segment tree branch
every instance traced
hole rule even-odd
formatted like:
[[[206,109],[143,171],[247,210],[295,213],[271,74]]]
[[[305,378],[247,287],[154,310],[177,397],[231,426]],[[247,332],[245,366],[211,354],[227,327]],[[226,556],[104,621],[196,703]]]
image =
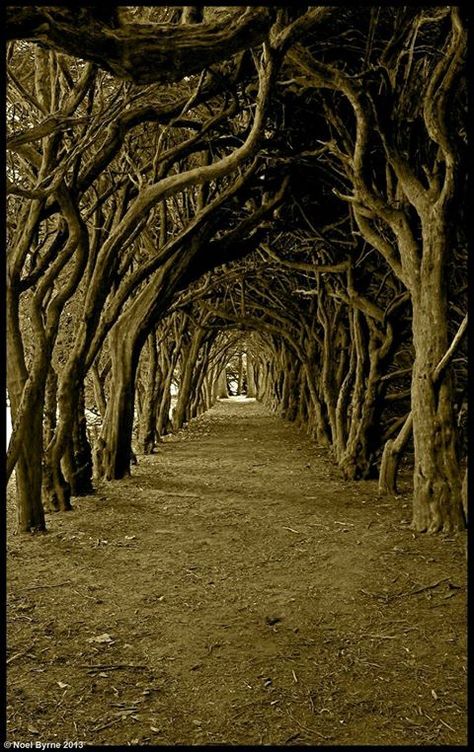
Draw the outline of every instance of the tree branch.
[[[104,19],[102,11],[95,7],[39,6],[7,6],[6,15],[7,39],[27,39],[39,42],[51,48],[94,63],[122,79],[130,80],[137,84],[159,83],[172,83],[194,74],[241,51],[260,44],[267,34],[273,19],[274,9],[263,7],[236,7],[232,17],[226,16],[211,23],[189,24],[121,24],[119,14]]]
[[[315,273],[338,272],[343,272],[348,270],[350,265],[350,260],[334,264],[327,264],[317,265],[304,262],[297,262],[289,261],[280,257],[265,244],[261,244],[260,248],[271,258],[283,266],[295,270]]]
[[[463,337],[467,330],[468,319],[468,315],[466,314],[458,329],[458,330],[449,347],[445,354],[436,367],[432,375],[433,383],[437,383],[441,378],[444,372],[451,361]]]

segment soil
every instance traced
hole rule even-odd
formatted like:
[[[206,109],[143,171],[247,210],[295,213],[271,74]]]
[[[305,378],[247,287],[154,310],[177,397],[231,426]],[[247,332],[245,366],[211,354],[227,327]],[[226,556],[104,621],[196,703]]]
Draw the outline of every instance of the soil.
[[[140,457],[130,480],[100,484],[95,495],[74,500],[74,512],[47,515],[48,534],[33,536],[8,536],[8,739],[19,741],[82,741],[92,745],[264,744],[287,745],[466,745],[466,536],[416,535],[409,530],[410,500],[407,490],[396,499],[378,498],[376,481],[343,482],[328,452],[318,447],[296,427],[268,414],[257,402],[226,400],[159,445],[157,455]]]

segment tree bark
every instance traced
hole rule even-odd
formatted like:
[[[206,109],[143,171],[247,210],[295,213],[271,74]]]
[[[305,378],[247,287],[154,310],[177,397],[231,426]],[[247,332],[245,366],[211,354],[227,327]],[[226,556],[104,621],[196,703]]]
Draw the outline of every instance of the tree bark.
[[[370,477],[374,469],[373,461],[375,416],[380,412],[378,403],[381,397],[380,392],[381,365],[387,354],[392,342],[391,328],[382,335],[369,320],[368,331],[364,331],[367,327],[360,311],[355,311],[353,330],[357,362],[351,407],[350,424],[346,446],[338,461],[346,479],[351,480]]]
[[[467,464],[466,466],[463,478],[462,487],[462,499],[464,515],[467,524],[468,522],[468,469]]]
[[[165,348],[162,349],[160,360],[161,371],[164,375],[162,394],[160,404],[158,409],[157,426],[157,436],[159,437],[171,433],[172,427],[170,416],[171,394],[171,387],[174,371],[178,356],[178,342],[174,342],[170,352]]]
[[[420,532],[449,532],[464,529],[465,523],[462,503],[460,466],[456,450],[456,431],[453,407],[454,401],[451,376],[447,374],[439,384],[434,383],[435,370],[448,348],[448,309],[443,260],[446,256],[446,230],[433,211],[429,230],[425,232],[419,286],[412,290],[412,326],[415,355],[412,382],[412,399],[414,456],[414,494],[412,528]]]
[[[17,532],[37,532],[46,530],[43,506],[41,499],[43,447],[43,416],[44,394],[49,362],[45,352],[39,364],[38,378],[31,381],[29,399],[23,402],[23,415],[21,421],[22,428],[17,437],[19,444],[18,457],[15,468],[16,484]],[[19,297],[16,290],[11,285],[7,290],[7,355],[7,383],[12,424],[15,431],[15,423],[20,420],[19,412],[28,378],[24,357],[19,318]]]
[[[412,427],[413,423],[412,414],[410,411],[398,435],[395,439],[389,439],[386,443],[383,451],[380,468],[378,488],[379,494],[397,495],[397,475],[400,461],[404,449],[412,433]]]
[[[140,414],[139,435],[138,442],[140,450],[145,454],[152,454],[155,448],[157,420],[158,400],[160,392],[159,385],[162,379],[162,375],[159,369],[155,332],[153,330],[148,337],[147,346],[148,357],[147,359],[148,371],[143,402]]]
[[[84,387],[82,383],[78,390],[77,395],[72,433],[68,446],[62,461],[62,465],[65,477],[69,485],[72,496],[80,496],[92,494],[94,490],[92,482],[92,453],[87,433],[87,422],[85,414],[85,402]]]
[[[132,437],[134,418],[135,394],[135,380],[140,350],[135,332],[123,331],[121,326],[116,326],[110,337],[110,352],[112,365],[111,376],[112,387],[107,406],[107,410],[104,418],[100,442],[97,471],[98,476],[107,480],[117,480],[131,475],[130,464],[132,453]]]
[[[238,359],[238,367],[237,390],[237,395],[242,395],[243,389],[243,380],[244,376],[243,361],[243,354],[242,350],[239,350]]]
[[[193,378],[193,372],[198,354],[205,335],[205,330],[198,326],[194,332],[187,351],[183,352],[184,358],[182,365],[182,369],[177,401],[172,419],[173,427],[175,431],[180,429],[185,424],[188,405],[191,397],[191,393]]]
[[[217,392],[216,396],[220,399],[227,399],[229,396],[227,379],[226,366],[224,365],[218,376],[217,381]]]
[[[247,375],[247,398],[255,398],[257,394],[257,389],[255,369],[253,359],[251,355],[247,349],[247,359],[246,363]]]
[[[52,365],[49,370],[46,387],[43,425],[44,429],[44,446],[48,446],[54,436],[54,432],[56,427],[57,396],[57,375]],[[50,512],[59,510],[53,491],[54,489],[53,470],[48,460],[48,453],[45,451],[43,461],[42,486],[42,494],[43,504],[46,510]]]
[[[105,382],[106,372],[108,372],[109,368],[105,369],[100,374],[98,363],[95,361],[90,370],[93,386],[94,395],[96,406],[102,418],[105,415],[107,404],[105,389]]]
[[[132,81],[136,84],[163,83],[173,83],[229,58],[236,53],[262,43],[268,32],[275,14],[271,8],[260,7],[239,9],[230,17],[207,24],[121,24],[119,14],[110,12],[106,15],[93,7],[48,7],[45,11],[40,7],[18,7],[12,6],[7,9],[7,34],[9,39],[28,39],[41,42],[51,48],[92,62],[121,78]]]

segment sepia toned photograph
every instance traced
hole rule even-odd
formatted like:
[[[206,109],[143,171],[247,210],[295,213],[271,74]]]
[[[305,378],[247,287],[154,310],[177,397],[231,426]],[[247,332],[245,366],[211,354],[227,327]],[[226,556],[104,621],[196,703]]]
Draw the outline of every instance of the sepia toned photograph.
[[[334,6],[7,5],[5,26],[6,428],[6,684],[4,749],[66,750],[165,747],[467,747],[468,303],[468,15],[465,6],[347,4]]]

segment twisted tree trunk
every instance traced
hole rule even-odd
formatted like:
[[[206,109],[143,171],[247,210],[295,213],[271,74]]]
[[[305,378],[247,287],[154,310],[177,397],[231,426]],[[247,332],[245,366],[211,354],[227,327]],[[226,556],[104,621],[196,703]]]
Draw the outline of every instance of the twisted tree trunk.
[[[447,374],[440,382],[436,384],[436,368],[448,349],[448,307],[443,262],[446,252],[446,228],[432,215],[430,231],[425,235],[423,260],[421,265],[419,286],[412,291],[413,320],[412,325],[415,354],[412,381],[412,399],[414,456],[414,498],[412,528],[418,531],[436,532],[442,530],[446,532],[463,529],[465,525],[462,501],[460,465],[456,449],[456,427],[453,407],[454,399],[451,375]]]
[[[24,358],[19,319],[19,297],[14,289],[8,288],[7,293],[8,327],[7,334],[7,350],[8,354],[7,383],[13,429],[11,442],[14,438],[16,422],[22,425],[15,438],[18,443],[18,455],[15,467],[16,482],[17,528],[18,532],[33,532],[45,530],[45,520],[41,497],[43,448],[43,411],[45,390],[49,364],[48,352],[38,353],[36,361],[36,376],[31,377],[27,388],[28,375]],[[28,400],[24,397],[28,387]]]
[[[131,448],[134,417],[135,395],[135,381],[140,351],[140,343],[135,332],[125,333],[120,326],[116,326],[112,334],[110,342],[110,351],[112,366],[111,372],[113,388],[110,393],[99,443],[97,470],[98,476],[109,480],[116,480],[130,475]]]

